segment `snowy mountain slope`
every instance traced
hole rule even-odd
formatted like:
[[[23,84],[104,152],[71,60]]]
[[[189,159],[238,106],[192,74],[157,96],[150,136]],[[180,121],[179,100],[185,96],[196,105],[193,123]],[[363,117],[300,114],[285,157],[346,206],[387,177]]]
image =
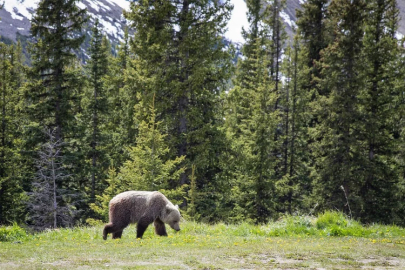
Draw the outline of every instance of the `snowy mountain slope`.
[[[129,2],[124,0],[83,0],[78,3],[80,8],[87,8],[88,15],[91,17],[90,23],[98,18],[106,33],[112,41],[117,41],[123,37],[123,30],[126,24],[126,20],[122,17],[122,9],[129,9]],[[17,37],[17,33],[24,36],[30,36],[30,20],[39,0],[6,0],[3,8],[0,12],[0,35],[4,38],[6,38],[16,42]]]
[[[81,0],[78,4],[80,8],[87,8],[88,15],[91,17],[89,25],[85,29],[87,37],[90,37],[90,28],[97,17],[112,44],[117,44],[123,37],[123,30],[128,23],[122,15],[122,9],[128,10],[130,5],[128,0]],[[26,38],[30,36],[30,20],[39,0],[5,0],[3,9],[0,12],[0,32],[1,40],[9,42],[15,42],[18,37],[22,37]],[[228,26],[228,31],[225,37],[235,43],[242,43],[243,39],[240,33],[243,26],[247,27],[248,23],[246,17],[246,5],[243,0],[230,0],[234,6],[234,11]],[[285,23],[286,29],[288,36],[292,37],[296,19],[296,10],[307,0],[287,0],[287,7],[282,11],[281,15]],[[399,26],[399,33],[405,34],[405,0],[397,0],[398,5],[402,19]],[[82,51],[86,51],[86,46],[84,46]],[[4,1],[0,0],[0,3]]]

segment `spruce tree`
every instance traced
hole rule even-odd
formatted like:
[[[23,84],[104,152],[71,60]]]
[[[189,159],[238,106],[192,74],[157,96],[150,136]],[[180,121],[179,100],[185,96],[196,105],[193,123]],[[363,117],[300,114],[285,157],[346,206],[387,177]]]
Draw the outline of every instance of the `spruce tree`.
[[[29,198],[28,207],[30,214],[28,221],[36,230],[41,230],[49,228],[65,227],[73,225],[76,210],[72,203],[72,194],[65,189],[61,187],[60,183],[71,176],[66,171],[62,154],[62,145],[61,141],[57,141],[55,135],[48,130],[43,132],[49,137],[48,142],[43,145],[39,152],[39,157],[36,162],[37,169],[36,176],[32,184],[33,188],[32,192],[28,192]]]
[[[239,60],[236,76],[234,81],[235,87],[229,92],[226,119],[227,133],[232,146],[233,157],[228,161],[233,163],[233,182],[232,195],[234,206],[233,213],[233,220],[247,219],[259,223],[265,222],[275,215],[276,205],[275,183],[277,179],[275,166],[277,159],[274,153],[280,149],[279,140],[274,140],[280,113],[275,109],[278,98],[277,89],[271,73],[273,60],[272,52],[273,42],[267,38],[272,30],[266,19],[269,14],[261,9],[261,1],[248,1],[248,13],[249,29],[242,31],[246,41],[242,49],[245,58]]]
[[[308,107],[310,95],[306,87],[302,86],[306,83],[307,76],[310,70],[306,66],[306,54],[302,47],[301,41],[298,35],[296,35],[293,44],[285,49],[285,55],[282,66],[282,72],[285,78],[282,88],[281,106],[283,111],[282,118],[283,133],[280,138],[283,142],[282,169],[283,176],[276,183],[276,189],[280,199],[278,209],[282,212],[287,212],[291,214],[301,210],[306,211],[308,208],[308,197],[311,189],[308,166],[310,158],[308,151],[308,137],[307,128],[309,116],[309,111]]]
[[[156,120],[156,110],[154,106],[154,99],[151,105],[145,104],[142,100],[136,107],[135,123],[138,125],[139,131],[136,141],[136,145],[128,148],[129,157],[119,169],[117,174],[112,167],[109,172],[108,186],[103,195],[96,195],[98,201],[90,206],[92,209],[104,219],[108,210],[108,202],[118,193],[130,190],[141,190],[154,191],[159,190],[172,200],[182,200],[185,195],[183,191],[184,187],[180,187],[172,191],[173,182],[177,182],[180,174],[184,172],[184,167],[178,167],[184,159],[184,156],[173,159],[168,159],[169,149],[165,140],[166,135],[164,132],[163,123]]]
[[[24,221],[25,216],[23,187],[22,182],[24,169],[25,167],[21,156],[22,144],[21,124],[23,121],[21,113],[19,109],[20,97],[20,87],[24,80],[22,51],[20,42],[16,45],[6,45],[0,42],[0,89],[1,93],[0,98],[0,114],[1,118],[0,135],[0,224],[5,224],[17,221]]]
[[[26,155],[32,174],[36,169],[34,160],[38,160],[38,149],[49,141],[49,137],[44,136],[43,130],[50,130],[54,136],[56,141],[61,143],[64,167],[72,177],[61,179],[57,184],[59,189],[68,190],[73,193],[84,191],[84,185],[82,175],[84,167],[82,161],[80,139],[83,135],[75,117],[80,112],[80,97],[83,85],[83,77],[74,51],[78,50],[85,37],[81,33],[83,26],[86,21],[86,10],[78,8],[76,0],[43,0],[39,3],[31,22],[31,30],[35,43],[31,44],[32,67],[28,71],[28,82],[24,85],[25,105],[24,110],[27,122],[24,128]]]
[[[172,156],[186,156],[185,164],[187,168],[186,172],[182,174],[174,188],[189,183],[191,163],[197,167],[197,188],[202,189],[215,188],[216,175],[220,170],[217,158],[225,146],[223,136],[218,128],[222,123],[219,101],[219,95],[225,88],[228,82],[231,66],[229,54],[222,39],[226,23],[230,16],[231,7],[228,1],[191,0],[173,1],[168,1],[159,2],[141,1],[131,5],[131,10],[126,15],[127,19],[131,20],[136,31],[131,47],[136,58],[131,62],[132,71],[128,73],[128,93],[140,92],[145,101],[149,100],[156,95],[157,121],[164,121],[169,133],[168,140]],[[214,204],[209,203],[207,198],[207,204],[198,206],[199,211],[203,208],[209,213]],[[207,194],[217,194],[213,190]],[[211,202],[215,202],[215,198],[210,198]]]
[[[118,47],[118,52],[116,57],[110,55],[108,61],[108,70],[103,79],[103,86],[107,100],[108,112],[105,116],[105,130],[109,143],[105,145],[105,150],[108,155],[109,163],[114,167],[120,167],[124,161],[129,159],[125,148],[129,146],[133,146],[135,141],[135,127],[133,123],[134,111],[134,107],[137,101],[136,97],[128,88],[126,80],[131,75],[127,75],[128,67],[132,57],[129,46],[130,37],[127,29],[124,30],[124,38]]]
[[[91,177],[90,194],[90,198],[94,201],[97,188],[103,180],[103,175],[108,167],[108,163],[105,159],[105,145],[107,144],[105,130],[106,115],[108,111],[107,93],[104,88],[103,80],[108,70],[108,54],[110,47],[105,37],[102,33],[97,19],[92,30],[93,33],[90,45],[90,58],[87,65],[89,78],[89,86],[82,101],[84,112],[84,121],[86,124],[86,143],[89,147],[90,171]]]
[[[86,20],[85,15],[86,10],[77,8],[76,0],[41,0],[31,21],[31,32],[36,41],[32,46],[32,67],[29,72],[30,83],[26,87],[27,114],[31,121],[30,127],[39,134],[42,127],[47,127],[55,130],[55,134],[56,140],[63,140],[72,137],[71,133],[74,126],[74,117],[72,113],[72,104],[74,100],[73,94],[74,90],[71,84],[75,82],[76,78],[68,69],[69,65],[72,65],[76,57],[73,50],[77,50],[85,37],[79,34]]]
[[[317,82],[321,75],[321,65],[317,64],[321,58],[321,51],[327,47],[329,34],[326,24],[328,0],[309,0],[302,4],[302,9],[297,10],[297,21],[298,29],[304,49],[307,51],[306,58],[306,65],[310,70],[307,80],[303,86],[309,91],[315,89],[319,91],[322,90],[317,88]]]
[[[281,55],[283,48],[285,45],[286,34],[284,30],[283,22],[280,15],[281,11],[285,8],[286,2],[285,0],[273,0],[266,8],[265,16],[266,15],[265,21],[271,31],[267,33],[268,37],[271,41],[270,54],[270,72],[271,76],[275,82],[275,90],[276,94],[280,96],[280,87]],[[277,109],[279,103],[278,99],[275,105],[275,109]],[[277,139],[277,136],[274,138]]]
[[[317,95],[317,101],[312,103],[320,123],[310,130],[314,142],[311,146],[315,159],[315,164],[313,172],[315,200],[320,203],[321,209],[335,209],[344,210],[348,215],[358,217],[361,211],[361,207],[359,190],[361,186],[361,181],[358,174],[362,166],[360,145],[358,140],[360,127],[363,121],[361,117],[359,95],[364,84],[360,74],[364,67],[361,55],[363,48],[362,44],[364,31],[363,24],[365,5],[364,0],[333,0],[330,5],[329,10],[330,16],[327,22],[334,34],[333,42],[323,51],[321,62],[322,68],[320,87],[330,95]]]
[[[364,222],[392,222],[397,216],[396,212],[400,209],[399,198],[395,196],[400,181],[398,161],[395,154],[399,146],[397,123],[401,113],[397,105],[397,97],[402,95],[400,88],[404,86],[404,74],[401,70],[399,60],[403,54],[396,36],[399,18],[399,11],[395,0],[385,1],[379,0],[367,1],[368,15],[365,19],[365,33],[363,41],[363,55],[364,66],[361,73],[365,80],[365,85],[361,93],[361,115],[362,123],[360,140],[363,146],[362,166],[364,171],[358,172],[358,176],[361,180],[360,192],[362,208],[360,215]]]

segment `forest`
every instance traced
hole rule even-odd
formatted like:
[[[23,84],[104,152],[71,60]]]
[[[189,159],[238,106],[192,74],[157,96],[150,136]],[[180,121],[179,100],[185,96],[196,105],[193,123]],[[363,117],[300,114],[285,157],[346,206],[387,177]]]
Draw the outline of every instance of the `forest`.
[[[311,215],[329,210],[338,211],[365,224],[375,223],[405,225],[405,40],[397,34],[399,15],[396,0],[307,0],[297,12],[298,19],[294,37],[287,37],[280,14],[286,4],[285,0],[247,0],[249,28],[243,29],[244,43],[239,57],[235,47],[224,40],[224,33],[233,8],[229,0],[141,0],[131,3],[130,9],[123,14],[129,22],[124,39],[118,47],[111,46],[98,22],[94,21],[88,61],[80,61],[78,51],[84,39],[83,28],[91,21],[75,0],[41,0],[31,22],[31,33],[35,41],[29,44],[30,61],[23,56],[21,43],[11,44],[0,43],[0,225],[24,224],[38,230],[87,224],[108,220],[108,201],[118,193],[129,190],[159,190],[180,207],[183,216],[196,221],[263,224],[286,215]]]

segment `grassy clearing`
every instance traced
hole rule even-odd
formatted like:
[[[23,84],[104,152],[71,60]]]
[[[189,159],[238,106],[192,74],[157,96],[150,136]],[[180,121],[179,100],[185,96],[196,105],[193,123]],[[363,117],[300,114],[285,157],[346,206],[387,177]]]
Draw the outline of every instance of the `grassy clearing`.
[[[256,226],[249,224],[229,225],[223,224],[209,225],[185,221],[179,234],[168,228],[169,237],[159,237],[154,235],[152,227],[148,228],[143,239],[137,239],[134,226],[125,229],[122,240],[102,240],[101,235],[103,226],[87,227],[46,231],[40,234],[19,236],[8,241],[0,243],[0,269],[126,269],[269,269],[273,268],[284,269],[315,268],[338,269],[405,269],[405,230],[399,227],[375,225],[367,227],[346,219],[338,213],[326,213],[316,219],[308,217],[287,217],[277,222],[261,226]]]

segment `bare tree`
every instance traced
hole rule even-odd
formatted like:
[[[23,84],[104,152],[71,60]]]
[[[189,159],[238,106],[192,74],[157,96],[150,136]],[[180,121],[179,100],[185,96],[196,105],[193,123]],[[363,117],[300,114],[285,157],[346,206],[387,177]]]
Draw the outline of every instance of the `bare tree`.
[[[67,180],[70,176],[66,172],[62,162],[63,158],[61,152],[62,147],[64,143],[56,139],[54,131],[46,130],[44,134],[49,138],[48,142],[44,144],[38,154],[38,159],[36,163],[37,169],[36,176],[33,182],[33,191],[28,194],[30,198],[28,205],[30,212],[30,219],[35,229],[40,230],[48,228],[53,228],[69,226],[73,224],[73,220],[76,213],[75,207],[70,202],[73,194],[69,194],[67,190],[60,188],[62,182]]]

